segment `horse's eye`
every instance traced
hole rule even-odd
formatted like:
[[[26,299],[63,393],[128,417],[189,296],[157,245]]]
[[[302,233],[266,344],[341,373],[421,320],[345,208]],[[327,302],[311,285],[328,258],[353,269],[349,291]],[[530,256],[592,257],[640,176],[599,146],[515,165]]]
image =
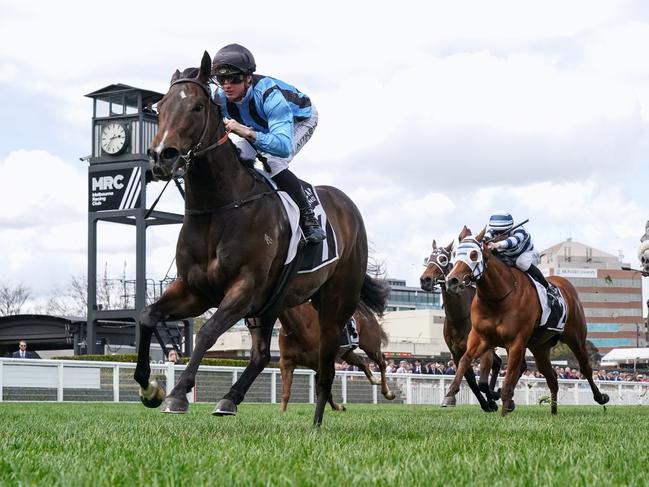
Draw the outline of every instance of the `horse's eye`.
[[[197,103],[193,108],[192,110],[195,112],[199,112],[203,110],[204,108],[204,104],[200,103]]]
[[[469,257],[472,262],[477,262],[478,258],[478,252],[475,250],[474,250],[470,252]]]

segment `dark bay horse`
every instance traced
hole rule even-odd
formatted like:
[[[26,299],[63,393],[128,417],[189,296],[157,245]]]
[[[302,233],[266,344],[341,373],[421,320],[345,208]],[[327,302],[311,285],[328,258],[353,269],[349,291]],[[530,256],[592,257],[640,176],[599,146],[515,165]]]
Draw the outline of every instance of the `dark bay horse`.
[[[576,290],[570,282],[562,277],[552,276],[547,280],[559,287],[567,306],[567,319],[563,333],[546,336],[542,339],[533,336],[541,316],[541,308],[535,287],[520,269],[510,267],[492,253],[483,241],[485,229],[479,235],[462,239],[455,252],[455,262],[446,279],[447,291],[453,294],[461,293],[466,286],[473,282],[477,283],[477,291],[471,307],[472,328],[468,338],[467,349],[459,363],[455,377],[450,389],[455,394],[459,389],[461,379],[473,360],[493,346],[502,346],[508,351],[508,367],[502,391],[502,416],[506,415],[510,409],[515,387],[519,379],[526,348],[533,353],[538,370],[543,374],[551,393],[551,413],[556,415],[558,383],[556,374],[550,362],[550,349],[560,341],[566,344],[577,358],[581,373],[589,382],[595,402],[603,405],[609,401],[608,395],[601,393],[593,379],[586,344],[587,328],[584,312]]]
[[[318,364],[319,334],[318,314],[314,307],[307,302],[299,306],[284,310],[280,315],[282,329],[279,335],[280,365],[283,389],[281,401],[281,410],[285,411],[289,402],[294,370],[298,366],[305,366],[317,371]],[[374,312],[362,303],[353,316],[356,322],[357,331],[359,336],[359,347],[366,353],[368,357],[378,365],[381,377],[380,382],[375,379],[365,362],[351,350],[347,350],[341,356],[347,363],[359,367],[365,374],[370,382],[375,385],[381,385],[381,394],[390,401],[396,397],[389,388],[386,377],[386,361],[380,346],[387,344],[387,336],[378,321]],[[335,403],[331,395],[328,402],[334,410],[340,411],[346,409],[342,405]]]
[[[452,355],[454,361],[457,365],[466,351],[468,335],[471,329],[471,306],[475,293],[475,288],[471,286],[466,287],[463,291],[457,294],[448,293],[445,284],[445,278],[451,267],[451,254],[453,246],[453,241],[447,247],[437,247],[435,239],[433,245],[433,250],[427,261],[426,268],[420,279],[421,288],[425,291],[431,292],[438,285],[440,286],[444,305],[445,316],[443,328],[444,339]],[[492,347],[480,356],[480,378],[478,384],[472,369],[468,369],[464,376],[471,390],[478,400],[482,409],[487,412],[497,411],[498,407],[495,401],[499,395],[494,391],[502,361]],[[442,406],[454,406],[456,402],[456,395],[448,392],[443,401]],[[465,226],[459,236],[460,240],[467,236],[472,232]],[[480,392],[486,393],[486,400]],[[489,374],[490,370],[492,375],[489,382]]]
[[[151,337],[158,322],[196,316],[213,307],[219,308],[199,331],[191,358],[165,402],[163,412],[188,412],[187,394],[195,386],[195,377],[202,358],[219,336],[244,317],[255,318],[250,363],[230,390],[216,406],[214,415],[234,415],[250,386],[270,360],[270,344],[273,326],[280,311],[311,299],[318,312],[320,327],[316,406],[313,424],[321,424],[335,373],[334,366],[342,328],[357,308],[361,300],[373,310],[383,311],[385,304],[377,293],[381,286],[366,273],[368,253],[367,235],[359,210],[345,194],[333,187],[321,186],[316,189],[337,238],[339,259],[311,273],[298,274],[291,280],[281,300],[272,306],[268,305],[284,267],[290,235],[290,225],[279,198],[258,174],[242,165],[224,127],[220,107],[211,100],[209,84],[211,72],[210,55],[205,51],[199,67],[174,72],[168,92],[158,104],[159,126],[149,150],[155,178],[166,180],[172,179],[179,169],[184,169],[185,191],[185,216],[176,248],[177,278],[156,302],[144,309],[139,320],[140,339],[135,379],[141,387],[142,402],[149,407],[157,407],[165,397],[162,388],[150,379],[149,354]]]

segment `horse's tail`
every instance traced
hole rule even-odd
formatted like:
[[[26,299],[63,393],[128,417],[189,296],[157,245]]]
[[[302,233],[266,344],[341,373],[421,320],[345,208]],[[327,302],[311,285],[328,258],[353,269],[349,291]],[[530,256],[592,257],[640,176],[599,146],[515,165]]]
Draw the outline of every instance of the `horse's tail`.
[[[387,301],[390,291],[390,287],[386,280],[373,278],[366,274],[361,289],[361,302],[365,305],[378,316],[382,317],[387,305]]]

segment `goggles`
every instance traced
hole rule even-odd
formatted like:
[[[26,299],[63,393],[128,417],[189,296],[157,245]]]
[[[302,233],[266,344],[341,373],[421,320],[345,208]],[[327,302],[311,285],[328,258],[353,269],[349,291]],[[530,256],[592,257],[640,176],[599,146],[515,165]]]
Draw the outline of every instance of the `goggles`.
[[[230,84],[239,84],[243,82],[245,78],[245,74],[230,74],[228,75],[216,75],[216,80],[218,84],[222,86],[227,83]]]

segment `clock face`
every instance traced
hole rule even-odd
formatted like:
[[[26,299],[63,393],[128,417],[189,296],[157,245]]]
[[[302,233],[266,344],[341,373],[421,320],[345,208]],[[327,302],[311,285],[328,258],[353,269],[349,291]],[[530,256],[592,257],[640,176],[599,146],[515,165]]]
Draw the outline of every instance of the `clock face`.
[[[101,134],[101,147],[104,152],[109,155],[117,155],[125,149],[127,141],[127,132],[125,127],[122,123],[111,122],[103,127]]]

